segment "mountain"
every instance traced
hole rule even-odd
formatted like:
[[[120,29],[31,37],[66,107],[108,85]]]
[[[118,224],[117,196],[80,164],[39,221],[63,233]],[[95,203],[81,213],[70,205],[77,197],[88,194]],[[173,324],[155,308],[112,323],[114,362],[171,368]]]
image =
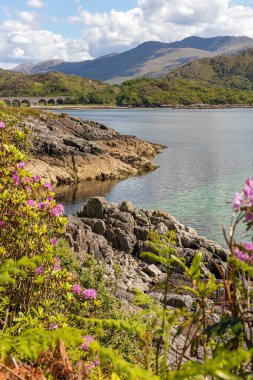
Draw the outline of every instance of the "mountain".
[[[17,66],[13,69],[13,71],[27,74],[34,73],[46,72],[51,71],[56,66],[64,62],[63,60],[55,59],[54,60],[50,60],[44,61],[40,63],[36,64],[30,63],[24,63]]]
[[[220,54],[229,54],[249,47],[253,47],[253,39],[248,37],[243,37],[221,36],[210,38],[204,38],[195,36],[191,36],[179,41],[168,43],[164,43],[157,41],[151,41],[145,42],[134,48],[119,54],[115,53],[97,58],[97,59],[78,62],[64,62],[46,61],[38,64],[30,65],[25,64],[24,68],[20,65],[13,69],[15,71],[32,73],[52,71],[58,71],[67,74],[72,74],[94,79],[119,83],[129,79],[147,76],[154,77],[167,74],[177,67],[194,60],[205,57],[211,57]]]
[[[225,55],[221,55],[211,58],[204,58],[187,64],[173,71],[171,75],[172,77],[190,80],[194,80],[203,81],[228,87],[246,90],[253,90],[253,48],[247,49],[239,53],[227,56]]]

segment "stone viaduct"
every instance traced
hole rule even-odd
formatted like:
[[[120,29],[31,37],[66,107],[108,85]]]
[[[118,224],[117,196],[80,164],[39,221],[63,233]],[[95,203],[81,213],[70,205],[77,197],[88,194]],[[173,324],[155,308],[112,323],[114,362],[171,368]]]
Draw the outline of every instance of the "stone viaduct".
[[[50,97],[29,97],[23,96],[25,97],[0,97],[0,101],[3,101],[9,106],[23,107],[21,106],[31,107],[51,105],[59,105],[64,104],[65,99],[67,98],[66,96]]]

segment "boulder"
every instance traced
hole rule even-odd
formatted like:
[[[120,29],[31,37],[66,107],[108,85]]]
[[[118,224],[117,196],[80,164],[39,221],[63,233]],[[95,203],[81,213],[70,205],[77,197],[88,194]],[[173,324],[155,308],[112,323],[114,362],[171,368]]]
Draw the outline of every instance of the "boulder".
[[[97,218],[102,219],[107,212],[112,209],[116,209],[116,207],[114,206],[104,198],[102,197],[93,197],[92,199],[91,197],[81,211],[76,214],[80,217],[95,218]]]

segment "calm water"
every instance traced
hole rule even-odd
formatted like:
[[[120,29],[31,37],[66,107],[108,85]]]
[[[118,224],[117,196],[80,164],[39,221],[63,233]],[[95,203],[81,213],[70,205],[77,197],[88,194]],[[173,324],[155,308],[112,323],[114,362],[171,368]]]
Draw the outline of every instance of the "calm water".
[[[74,212],[79,209],[85,200],[94,195],[104,195],[109,201],[120,202],[125,199],[131,200],[135,206],[152,209],[161,209],[169,212],[182,222],[196,228],[200,234],[212,239],[222,242],[221,224],[226,223],[229,219],[231,208],[230,204],[234,191],[240,190],[243,184],[244,178],[253,174],[253,109],[215,110],[188,110],[148,109],[146,110],[71,110],[67,112],[77,117],[99,121],[125,134],[133,134],[140,138],[153,142],[164,144],[169,147],[156,157],[155,161],[160,166],[159,170],[143,175],[129,178],[122,181],[82,184],[76,187],[63,187],[58,189],[58,199],[65,202],[65,206],[68,213]]]

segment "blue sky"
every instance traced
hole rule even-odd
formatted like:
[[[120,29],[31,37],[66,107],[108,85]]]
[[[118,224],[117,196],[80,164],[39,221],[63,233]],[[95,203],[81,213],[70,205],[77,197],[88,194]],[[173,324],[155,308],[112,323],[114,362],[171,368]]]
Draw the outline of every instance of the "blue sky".
[[[204,37],[222,35],[247,35],[253,38],[253,0],[17,0],[0,0],[0,31],[1,35],[0,48],[0,67],[8,68],[24,62],[36,62],[51,59],[60,59],[74,61],[89,59],[113,52],[120,52],[131,48],[147,40],[157,40],[168,42],[181,39],[190,35],[198,35]]]

